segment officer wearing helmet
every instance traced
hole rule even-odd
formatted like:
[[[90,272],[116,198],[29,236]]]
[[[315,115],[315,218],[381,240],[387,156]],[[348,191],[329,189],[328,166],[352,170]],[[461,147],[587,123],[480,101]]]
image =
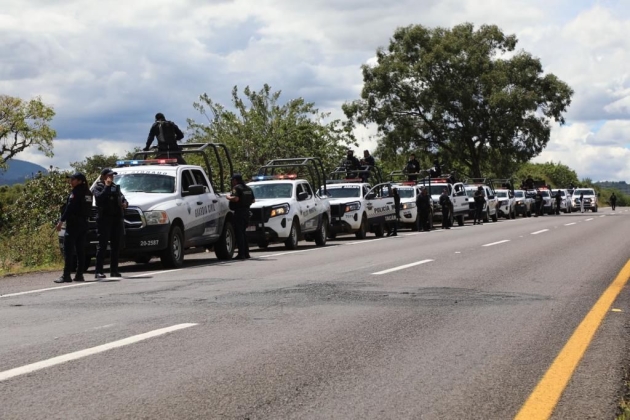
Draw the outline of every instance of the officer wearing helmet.
[[[72,282],[71,273],[73,266],[73,258],[76,254],[77,260],[77,271],[74,280],[78,282],[84,281],[85,261],[85,245],[88,229],[88,218],[90,214],[92,206],[92,195],[87,185],[87,180],[83,173],[78,172],[68,177],[72,190],[67,200],[63,213],[55,227],[57,231],[60,231],[64,222],[66,224],[63,247],[64,249],[64,265],[63,274],[53,282],[57,283]]]
[[[226,195],[229,202],[230,209],[234,211],[234,223],[235,233],[238,250],[238,254],[235,259],[243,260],[250,258],[248,242],[246,235],[246,231],[249,221],[250,206],[255,202],[254,194],[250,187],[245,184],[241,174],[234,174],[231,179],[232,191],[230,195]]]

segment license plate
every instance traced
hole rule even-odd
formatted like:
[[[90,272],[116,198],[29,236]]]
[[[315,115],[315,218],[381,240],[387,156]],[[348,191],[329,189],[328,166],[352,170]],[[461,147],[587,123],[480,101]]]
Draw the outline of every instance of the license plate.
[[[254,226],[248,226],[246,229],[246,231],[256,231],[257,227],[258,226],[252,225]]]

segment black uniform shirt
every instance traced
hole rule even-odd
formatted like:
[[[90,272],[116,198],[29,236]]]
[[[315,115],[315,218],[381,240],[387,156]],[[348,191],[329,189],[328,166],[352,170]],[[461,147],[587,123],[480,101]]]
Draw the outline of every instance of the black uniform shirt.
[[[156,137],[158,137],[160,132],[159,123],[162,121],[156,121],[152,126],[149,133],[146,144],[147,150],[151,145]],[[173,124],[176,137],[176,141],[182,140],[184,138],[184,134],[180,129],[175,123],[171,122]]]
[[[238,184],[232,188],[232,195],[239,198],[238,202],[230,202],[230,209],[235,210],[249,209],[255,198],[253,192],[250,187],[245,184]]]
[[[94,195],[99,212],[98,213],[99,217],[105,216],[110,217],[123,217],[124,211],[121,204],[128,203],[121,191],[119,186],[113,183],[108,187],[103,181],[98,181],[92,191]]]
[[[84,207],[85,209],[84,202],[86,198],[87,187],[84,185],[77,185],[72,191],[67,200],[64,211],[59,220],[67,223],[67,226],[71,226],[75,224],[79,224],[82,222],[86,222],[89,214],[85,214]]]

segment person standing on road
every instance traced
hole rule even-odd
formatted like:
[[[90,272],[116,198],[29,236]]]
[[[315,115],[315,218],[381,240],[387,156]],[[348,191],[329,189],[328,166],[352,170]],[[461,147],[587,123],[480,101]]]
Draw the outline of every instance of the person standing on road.
[[[87,180],[84,174],[77,172],[69,177],[70,183],[72,190],[67,200],[64,211],[55,227],[56,231],[60,231],[64,222],[66,223],[63,246],[64,256],[64,264],[63,275],[53,282],[57,283],[72,282],[71,275],[73,267],[73,258],[76,254],[77,262],[77,269],[74,281],[79,282],[84,281],[85,259],[85,245],[88,229],[88,220],[92,206],[92,195],[87,185]]]
[[[542,216],[543,216],[543,198],[542,193],[540,190],[536,190],[536,193],[534,198],[535,202],[535,217]]]
[[[579,198],[580,202],[580,209],[581,213],[584,213],[584,195],[585,194],[581,193]]]
[[[256,201],[252,189],[247,186],[243,180],[242,175],[238,174],[234,174],[231,179],[232,187],[232,193],[226,197],[231,202],[229,203],[230,209],[234,211],[234,223],[235,233],[238,250],[238,254],[235,259],[243,260],[250,258],[248,241],[246,236],[246,232],[249,221],[250,206]]]
[[[106,167],[101,173],[101,177],[92,190],[98,210],[97,223],[97,231],[98,243],[96,257],[96,263],[95,278],[98,280],[106,277],[103,272],[104,261],[108,243],[110,244],[110,273],[111,277],[122,277],[118,270],[119,254],[121,242],[124,236],[124,213],[128,206],[128,203],[121,191],[119,186],[115,184],[113,178],[117,173]]]
[[[452,204],[450,198],[448,194],[448,189],[444,188],[440,197],[439,202],[442,212],[442,229],[450,229],[450,213]]]
[[[398,189],[394,187],[392,190],[392,196],[394,200],[394,204],[395,216],[394,220],[390,223],[389,230],[387,236],[397,236],[397,230],[400,217],[400,197],[398,191]]]
[[[611,206],[613,211],[615,211],[616,207],[617,198],[615,194],[613,192],[611,196],[610,195],[610,200]]]
[[[560,210],[562,198],[562,194],[560,190],[559,189],[556,193],[555,197],[556,205],[555,214],[558,215],[560,214]]]
[[[481,187],[480,185],[477,190],[474,194],[474,203],[475,207],[474,220],[473,225],[478,224],[483,226],[483,218],[482,214],[484,205],[486,201],[482,185]]]
[[[419,216],[418,220],[419,220],[418,230],[428,232],[430,231],[430,212],[432,204],[432,200],[428,193],[428,188],[423,188],[419,194],[416,199],[416,205],[418,210]]]
[[[179,152],[182,148],[176,143],[184,138],[184,134],[174,122],[166,120],[164,114],[158,112],[155,117],[155,121],[151,128],[143,151],[149,151],[152,143],[157,137],[158,143],[158,150],[161,152],[166,152],[168,158],[170,152]],[[180,164],[186,164],[180,153],[176,153],[175,156]]]

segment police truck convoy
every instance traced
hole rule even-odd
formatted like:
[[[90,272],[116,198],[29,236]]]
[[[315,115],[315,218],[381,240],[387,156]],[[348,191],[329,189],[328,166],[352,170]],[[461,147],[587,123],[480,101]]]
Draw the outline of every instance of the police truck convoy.
[[[184,136],[176,125],[158,114],[143,152],[160,154],[174,152],[172,157],[118,162],[116,169],[105,168],[90,191],[84,174],[76,173],[69,177],[72,189],[63,212],[55,227],[60,234],[60,243],[64,256],[64,271],[56,283],[72,282],[71,273],[76,260],[76,281],[84,281],[83,275],[91,255],[89,247],[96,243],[95,279],[104,279],[105,257],[110,257],[109,275],[119,278],[118,256],[121,252],[139,262],[158,254],[166,266],[181,266],[185,248],[196,246],[214,247],[219,259],[230,259],[238,248],[236,259],[250,259],[248,241],[255,241],[260,248],[266,248],[270,242],[280,241],[293,250],[300,239],[313,240],[321,246],[338,233],[356,233],[360,239],[368,231],[374,231],[377,236],[397,236],[398,227],[412,226],[412,230],[431,231],[433,214],[441,218],[443,229],[450,229],[455,218],[461,226],[467,213],[476,225],[488,220],[490,215],[495,222],[499,212],[505,217],[568,213],[575,209],[597,211],[597,195],[592,188],[552,189],[547,185],[528,177],[521,184],[522,190],[512,190],[511,183],[501,185],[506,189],[495,190],[479,181],[461,183],[449,175],[442,176],[441,163],[436,159],[427,179],[419,180],[420,166],[413,153],[401,174],[407,177],[407,182],[386,182],[371,186],[367,181],[378,169],[368,149],[360,162],[349,149],[340,169],[348,177],[335,181],[318,178],[319,189],[315,191],[310,182],[290,174],[258,175],[248,185],[240,174],[231,175],[231,194],[222,195],[214,190],[212,180],[201,167],[182,164],[182,154],[188,152],[176,143]],[[322,162],[314,158],[272,160],[263,170],[312,165],[319,175],[323,174]],[[89,221],[94,203],[96,207],[96,240],[86,241],[89,236]],[[158,147],[151,152],[151,142],[158,137]],[[617,197],[613,194],[609,200],[614,211]],[[184,209],[190,217],[184,217],[179,209]],[[159,231],[148,229],[152,226],[160,227]],[[344,214],[336,214],[342,206]],[[147,194],[156,194],[149,200]]]

